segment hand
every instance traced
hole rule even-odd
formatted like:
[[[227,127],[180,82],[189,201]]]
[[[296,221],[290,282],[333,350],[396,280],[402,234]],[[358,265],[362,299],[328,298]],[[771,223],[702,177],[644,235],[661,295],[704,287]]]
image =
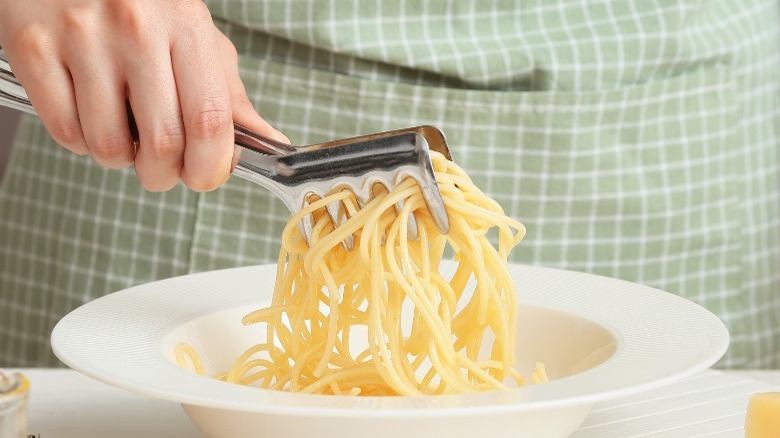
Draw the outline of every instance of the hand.
[[[150,191],[165,191],[175,186],[180,179],[193,190],[204,191],[216,188],[229,177],[233,148],[233,122],[250,127],[265,135],[287,142],[286,138],[267,123],[254,111],[238,74],[236,49],[214,25],[207,9],[200,0],[38,0],[34,1],[0,0],[0,44],[6,52],[13,69],[50,134],[61,145],[78,154],[89,154],[100,164],[109,168],[122,168],[133,164],[141,184]],[[138,145],[132,138],[128,118],[128,102],[138,129]]]

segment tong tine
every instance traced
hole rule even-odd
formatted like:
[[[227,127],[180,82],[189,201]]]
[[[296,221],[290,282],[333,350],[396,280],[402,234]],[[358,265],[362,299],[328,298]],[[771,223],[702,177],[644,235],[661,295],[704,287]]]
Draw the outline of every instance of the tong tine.
[[[449,222],[442,198],[437,185],[430,158],[430,151],[435,151],[440,153],[447,159],[451,161],[452,157],[443,132],[430,124],[413,127],[330,141],[322,143],[295,147],[300,151],[326,149],[349,144],[357,148],[367,147],[375,149],[373,153],[385,154],[389,152],[382,149],[388,146],[399,147],[409,155],[410,160],[406,165],[416,164],[416,167],[409,167],[413,171],[405,175],[414,178],[422,190],[423,197],[436,225],[442,233],[446,234],[449,229]],[[417,235],[417,225],[412,216],[409,223],[409,234],[414,239]],[[398,173],[398,164],[391,160],[383,164],[394,172]],[[405,178],[402,171],[393,183],[385,186],[391,189]],[[374,158],[365,157],[366,162],[377,161],[377,169],[382,169],[382,163]],[[402,202],[396,206],[396,211],[401,212]]]
[[[235,128],[235,140],[236,150],[234,153],[234,161],[233,168],[234,172],[239,159],[241,148],[263,154],[272,155],[286,155],[298,152],[298,148],[294,146],[274,140],[236,123]],[[338,227],[346,221],[347,217],[346,212],[340,204],[331,203],[326,206],[326,210],[335,226]],[[355,239],[351,236],[343,242],[346,249],[351,251]],[[312,217],[306,217],[307,224],[301,228],[301,231],[313,229]],[[304,234],[308,242],[311,232]]]
[[[439,229],[445,234],[449,229],[449,222],[442,198],[437,185],[430,158],[430,149],[436,150],[451,158],[442,132],[430,125],[380,133],[305,146],[298,146],[295,153],[284,155],[270,155],[261,150],[239,147],[234,174],[265,187],[278,196],[293,214],[305,207],[311,195],[323,197],[337,190],[347,189],[354,193],[360,205],[365,205],[373,196],[373,186],[378,183],[391,190],[405,179],[410,176],[417,182],[432,218]],[[308,215],[298,225],[308,242],[312,233],[313,219]],[[328,210],[331,218],[337,226],[346,218],[341,206],[337,205]],[[416,237],[416,222],[410,217],[410,233]],[[350,249],[351,241],[345,241],[345,248]]]
[[[445,234],[448,230],[449,224],[441,197],[430,162],[429,150],[435,150],[445,155],[447,159],[452,159],[444,135],[438,128],[428,125],[419,126],[330,141],[328,142],[299,147],[298,150],[311,150],[328,148],[349,144],[365,143],[369,144],[389,138],[391,142],[404,141],[400,136],[414,134],[414,141],[406,144],[414,149],[418,168],[408,175],[414,179],[423,190],[423,195],[427,205],[431,211],[438,228]],[[346,212],[341,203],[328,204],[328,213],[337,227],[347,220]],[[414,215],[410,215],[407,225],[408,237],[414,240],[418,237],[418,227]],[[363,194],[368,193],[369,197],[373,196],[373,188],[376,183],[368,179]],[[397,180],[390,184],[382,183],[389,191],[404,179],[403,173]],[[403,209],[403,201],[396,203],[395,210],[399,215]],[[353,236],[344,242],[348,251],[352,246]],[[429,188],[433,181],[433,190],[425,190]],[[382,148],[379,143],[372,146]]]

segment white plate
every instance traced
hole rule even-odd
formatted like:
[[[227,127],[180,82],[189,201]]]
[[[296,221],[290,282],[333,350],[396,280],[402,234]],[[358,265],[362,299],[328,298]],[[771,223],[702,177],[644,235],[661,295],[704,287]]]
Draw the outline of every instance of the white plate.
[[[243,327],[239,321],[245,313],[268,304],[276,271],[275,264],[209,272],[164,280],[127,289],[87,303],[62,319],[51,334],[54,353],[69,367],[111,385],[153,397],[179,402],[208,437],[306,437],[402,437],[459,436],[559,438],[567,436],[583,421],[593,403],[666,385],[711,366],[723,355],[728,345],[728,332],[720,320],[700,306],[671,294],[636,284],[593,275],[545,268],[514,265],[510,268],[519,290],[518,364],[521,372],[528,373],[536,361],[544,362],[553,381],[517,389],[465,395],[418,397],[347,397],[297,394],[238,386],[195,375],[174,365],[173,348],[179,342],[190,342],[204,355],[209,372],[221,371],[248,346],[263,336],[257,327]],[[447,263],[442,271],[451,271],[454,267]]]

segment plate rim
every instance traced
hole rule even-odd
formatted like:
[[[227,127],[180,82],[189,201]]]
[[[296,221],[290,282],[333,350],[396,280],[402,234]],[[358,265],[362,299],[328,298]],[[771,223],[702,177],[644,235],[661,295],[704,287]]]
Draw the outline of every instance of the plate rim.
[[[474,394],[412,397],[361,397],[350,400],[346,397],[295,394],[234,385],[195,375],[172,364],[158,350],[156,365],[158,384],[127,381],[116,368],[109,372],[84,361],[78,349],[80,344],[71,340],[75,336],[88,334],[89,320],[80,319],[86,314],[97,314],[117,304],[118,299],[146,297],[153,289],[170,298],[186,293],[181,286],[185,284],[207,284],[211,281],[239,277],[266,270],[275,274],[276,263],[215,270],[179,276],[138,285],[109,294],[86,303],[70,312],[58,322],[51,334],[51,345],[56,356],[69,367],[85,375],[121,389],[155,398],[210,408],[280,415],[296,415],[340,417],[421,417],[461,415],[477,415],[485,412],[520,411],[527,412],[595,403],[664,386],[708,368],[722,357],[729,345],[729,334],[723,322],[707,309],[682,297],[644,285],[594,274],[555,268],[509,263],[510,271],[521,278],[532,276],[558,281],[562,278],[572,278],[585,284],[592,283],[612,285],[650,298],[686,306],[713,329],[711,347],[694,363],[679,367],[665,376],[599,391],[570,392],[561,397],[541,396],[555,381],[542,385],[530,385],[523,388]],[[562,380],[580,382],[589,377],[599,378],[628,354],[625,344],[619,343],[615,352],[605,363]],[[159,381],[167,377],[174,377],[186,382],[200,383],[201,390],[189,389],[174,391],[160,388]],[[630,335],[620,321],[612,320],[607,316],[606,320],[594,320],[618,336]],[[173,326],[170,319],[167,324],[163,321],[156,321],[162,327],[146,336],[155,336],[154,351],[159,340]],[[243,301],[233,301],[220,308],[208,308],[205,302],[188,310],[191,317],[195,317],[197,311],[218,310],[239,304]],[[536,296],[528,304],[569,312],[552,302],[546,304]],[[209,390],[237,397],[230,399],[212,397]],[[522,304],[524,291],[521,281],[518,301]],[[264,395],[249,399],[243,392]],[[490,403],[491,399],[504,399],[499,403]],[[577,316],[593,320],[576,312]]]

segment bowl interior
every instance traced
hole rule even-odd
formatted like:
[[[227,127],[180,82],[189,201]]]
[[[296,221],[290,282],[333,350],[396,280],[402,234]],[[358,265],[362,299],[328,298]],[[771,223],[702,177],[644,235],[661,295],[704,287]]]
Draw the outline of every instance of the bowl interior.
[[[550,379],[561,379],[590,369],[608,360],[616,351],[618,343],[616,336],[610,329],[593,321],[571,313],[532,305],[520,305],[518,316],[517,341],[517,369],[524,375],[528,376],[538,361],[544,363]],[[162,336],[159,345],[162,355],[175,364],[174,349],[178,343],[185,342],[196,348],[201,355],[207,375],[212,376],[227,371],[238,356],[265,336],[265,325],[243,326],[240,319],[249,312],[267,306],[266,302],[259,302],[228,308],[196,317],[174,327]],[[352,335],[352,348],[361,349],[365,347],[359,336]]]

